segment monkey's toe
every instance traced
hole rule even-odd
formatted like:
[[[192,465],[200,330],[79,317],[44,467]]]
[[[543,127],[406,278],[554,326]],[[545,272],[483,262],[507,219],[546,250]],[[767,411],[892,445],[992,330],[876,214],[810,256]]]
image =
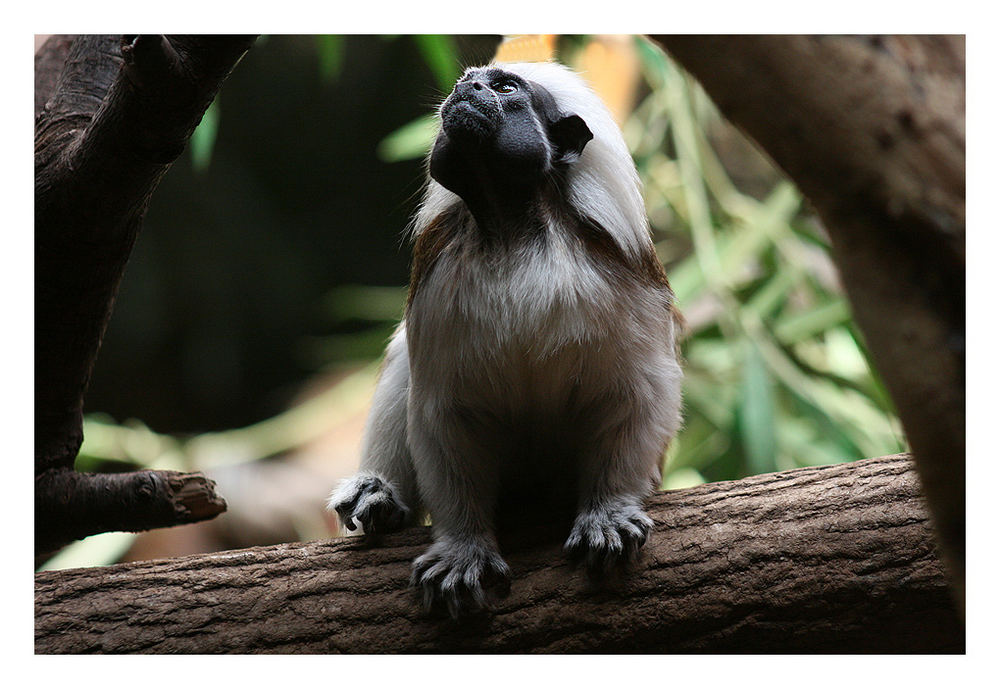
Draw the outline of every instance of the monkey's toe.
[[[633,505],[610,505],[584,511],[578,515],[564,548],[573,561],[583,563],[592,577],[602,577],[621,566],[633,561],[646,540],[653,524],[651,519],[639,508]]]
[[[434,543],[428,551],[414,562],[411,584],[417,588],[425,608],[429,612],[445,610],[454,619],[489,610],[501,599],[509,594],[511,580],[509,567],[493,547],[476,540],[468,541],[439,540]]]

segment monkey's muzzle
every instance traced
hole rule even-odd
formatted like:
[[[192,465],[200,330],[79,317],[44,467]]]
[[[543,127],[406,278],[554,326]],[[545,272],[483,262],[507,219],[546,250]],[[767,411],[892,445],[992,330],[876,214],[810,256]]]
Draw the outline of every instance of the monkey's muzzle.
[[[481,141],[493,137],[498,130],[502,121],[502,112],[498,97],[490,88],[477,81],[459,83],[443,105],[441,113],[443,130],[449,138],[462,140]]]

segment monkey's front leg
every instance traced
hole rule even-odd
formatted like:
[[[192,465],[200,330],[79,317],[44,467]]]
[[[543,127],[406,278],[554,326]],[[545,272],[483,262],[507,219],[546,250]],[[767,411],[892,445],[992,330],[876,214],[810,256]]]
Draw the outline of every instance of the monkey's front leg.
[[[407,394],[409,386],[409,368],[404,327],[400,325],[388,347],[384,363],[378,382],[363,441],[361,468],[357,475],[342,482],[329,499],[328,507],[338,513],[342,525],[351,531],[361,526],[368,537],[394,531],[417,522],[422,515],[412,463],[407,446]]]
[[[438,408],[431,414],[412,399],[408,428],[410,444],[421,492],[431,516],[434,542],[427,552],[415,560],[411,582],[421,593],[425,607],[429,610],[444,606],[453,618],[485,609],[510,591],[510,570],[499,553],[493,525],[499,470],[495,453],[484,451],[482,440],[454,408]]]
[[[646,540],[653,523],[643,509],[643,502],[653,491],[659,478],[660,464],[667,439],[673,436],[679,424],[679,394],[664,393],[659,407],[647,401],[624,401],[607,407],[604,414],[614,416],[590,446],[581,469],[578,514],[564,547],[572,559],[584,562],[591,576],[602,577],[622,564],[632,561]],[[678,404],[671,404],[672,397]]]

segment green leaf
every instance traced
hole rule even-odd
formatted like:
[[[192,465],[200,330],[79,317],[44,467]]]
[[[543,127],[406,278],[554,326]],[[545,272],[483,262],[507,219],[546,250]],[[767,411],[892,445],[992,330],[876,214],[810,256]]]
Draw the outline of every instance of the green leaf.
[[[685,420],[683,433],[671,442],[667,455],[668,460],[665,469],[665,476],[684,468],[698,469],[709,462],[713,458],[724,452],[729,445],[730,428],[721,431],[713,424],[705,419],[697,409],[692,409],[691,405],[686,404]]]
[[[324,312],[335,321],[360,320],[376,322],[381,321],[398,322],[402,316],[407,293],[407,287],[358,285],[350,284],[333,288],[323,297]]]
[[[777,185],[767,200],[758,206],[756,212],[735,232],[718,235],[708,247],[697,250],[713,253],[711,264],[730,282],[734,282],[733,276],[739,275],[743,267],[756,261],[774,243],[771,234],[782,227],[799,206],[800,199],[792,186],[785,184]],[[707,287],[704,265],[697,254],[693,254],[671,270],[670,282],[681,304],[686,304]]]
[[[434,74],[442,93],[450,92],[461,71],[457,49],[452,38],[446,35],[422,34],[413,37],[424,59]]]
[[[338,363],[367,361],[378,357],[385,349],[387,343],[396,329],[396,323],[392,322],[369,328],[360,332],[339,334],[302,339],[299,349],[300,356],[313,366],[320,367],[325,363],[334,362]]]
[[[132,533],[118,532],[109,532],[91,536],[71,544],[66,547],[42,565],[39,570],[51,570],[115,564],[123,556],[134,541],[137,535]]]
[[[866,456],[850,433],[850,426],[842,420],[838,420],[803,396],[798,395],[796,391],[790,391],[796,400],[800,420],[813,423],[816,435],[810,445],[817,446],[817,439],[821,439],[836,449],[832,452],[840,460],[857,459]],[[811,447],[803,447],[798,454],[801,464],[821,464],[816,462],[818,450],[814,451]]]
[[[743,386],[739,414],[742,441],[750,474],[758,474],[775,471],[776,441],[774,424],[775,416],[775,406],[772,381],[763,358],[755,345],[748,340],[744,342]]]
[[[89,414],[83,420],[84,439],[79,453],[85,460],[85,468],[88,464],[94,469],[103,462],[130,463],[140,467],[183,471],[187,469],[180,454],[180,442],[170,435],[156,433],[139,420],[130,419],[121,424],[116,423],[105,415]]]
[[[665,477],[661,485],[663,489],[668,490],[687,488],[704,484],[706,480],[699,472],[691,468],[685,467],[671,473]]]
[[[850,312],[846,302],[842,297],[834,296],[828,301],[813,308],[785,317],[779,318],[775,324],[774,331],[779,341],[786,344],[797,343],[850,321]]]
[[[339,76],[343,62],[344,48],[344,37],[339,35],[317,35],[316,40],[317,49],[319,60],[319,69],[321,78],[328,83],[335,82]]]
[[[676,69],[661,48],[646,37],[638,37],[635,42],[638,56],[647,74],[647,79],[655,89],[661,88],[670,73]]]
[[[799,272],[797,268],[788,264],[783,264],[778,267],[777,272],[755,291],[744,307],[756,313],[762,320],[770,317],[779,306],[784,303],[799,278]]]
[[[806,420],[795,416],[787,416],[777,428],[778,441],[784,456],[790,460],[790,468],[795,467],[835,464],[850,459],[851,455],[845,455],[843,446],[824,435],[817,433],[817,427]]]
[[[378,145],[376,151],[379,158],[385,162],[395,162],[419,158],[427,154],[437,133],[438,123],[436,114],[428,114],[411,122],[385,137]]]
[[[208,107],[201,121],[192,134],[189,141],[193,169],[197,173],[204,173],[209,166],[217,136],[220,113],[220,109],[217,100]]]
[[[707,419],[715,428],[729,431],[733,423],[733,415],[725,388],[720,381],[708,381],[703,377],[698,376],[696,372],[689,372],[684,381],[684,398],[686,407],[695,409]]]

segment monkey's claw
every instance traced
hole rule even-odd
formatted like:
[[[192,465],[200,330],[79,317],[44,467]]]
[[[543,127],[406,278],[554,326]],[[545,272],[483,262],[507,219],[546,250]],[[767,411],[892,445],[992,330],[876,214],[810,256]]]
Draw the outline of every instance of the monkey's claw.
[[[460,540],[438,539],[427,552],[415,560],[410,584],[417,588],[426,610],[430,611],[444,607],[453,619],[488,609],[510,592],[510,569],[495,548],[479,540]]]
[[[644,543],[653,524],[652,520],[637,506],[628,504],[618,505],[604,505],[579,513],[564,547],[572,560],[584,563],[591,576],[604,576],[619,566],[633,560]]]
[[[375,535],[398,530],[406,524],[410,516],[410,510],[401,500],[392,484],[374,475],[360,474],[346,481],[333,493],[327,506],[337,512],[343,525],[350,531],[357,529],[357,523],[361,524],[366,535]]]

